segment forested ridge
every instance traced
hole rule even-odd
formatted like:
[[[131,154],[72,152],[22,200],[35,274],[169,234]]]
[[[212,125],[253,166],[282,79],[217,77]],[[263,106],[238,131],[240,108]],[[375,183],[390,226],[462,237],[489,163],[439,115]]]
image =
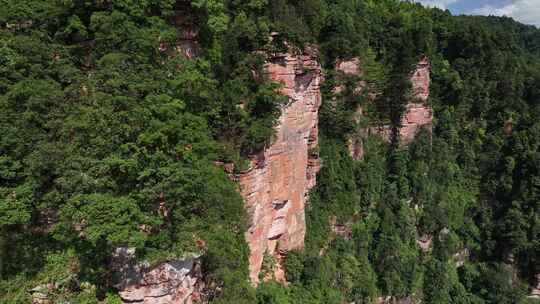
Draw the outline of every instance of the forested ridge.
[[[31,303],[31,288],[54,282],[53,303],[122,303],[109,265],[116,247],[135,247],[139,261],[157,262],[201,254],[206,292],[204,300],[212,303],[307,304],[375,303],[385,297],[417,303],[536,303],[530,295],[540,272],[540,30],[505,17],[459,16],[406,1],[390,0],[115,0],[0,0],[0,303]],[[268,80],[264,71],[265,55],[310,46],[318,49],[326,80],[322,88],[323,100],[319,115],[319,148],[322,167],[307,206],[305,250],[288,252],[285,262],[287,285],[269,281],[252,287],[248,279],[248,247],[245,242],[246,216],[243,200],[229,174],[247,169],[248,157],[272,144],[278,119],[287,99],[278,93],[279,84]],[[433,130],[420,132],[413,142],[404,147],[396,137],[390,144],[376,135],[365,136],[363,159],[353,160],[346,146],[351,134],[374,125],[390,124],[399,129],[400,119],[411,93],[409,75],[423,56],[430,58],[432,79],[428,103],[434,112]],[[199,55],[194,59],[162,50],[186,35],[172,22],[181,10],[186,22],[198,28]],[[362,74],[347,77],[335,69],[336,61],[360,58]],[[345,235],[333,234],[329,219],[349,230]],[[418,239],[431,239],[431,250],[421,250]],[[226,172],[216,164],[234,164],[234,172]],[[359,105],[365,110],[361,120],[354,116]],[[362,95],[354,89],[358,82],[364,83]],[[336,86],[346,88],[337,95]]]

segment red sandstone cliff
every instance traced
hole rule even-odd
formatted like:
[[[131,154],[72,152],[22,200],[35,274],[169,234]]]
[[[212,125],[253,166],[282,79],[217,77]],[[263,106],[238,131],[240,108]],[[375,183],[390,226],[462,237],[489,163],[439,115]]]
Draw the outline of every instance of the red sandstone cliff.
[[[318,134],[318,110],[321,103],[320,85],[323,79],[321,69],[314,49],[298,53],[277,54],[268,59],[265,69],[270,79],[282,83],[281,93],[289,97],[289,103],[284,107],[277,128],[276,140],[271,146],[252,159],[251,169],[237,176],[240,185],[241,193],[244,198],[249,219],[249,226],[246,236],[250,250],[249,267],[251,281],[256,284],[259,280],[259,275],[265,253],[275,257],[278,262],[274,275],[278,281],[284,281],[284,272],[280,264],[284,253],[290,250],[304,248],[305,218],[304,210],[308,192],[315,184],[315,178],[320,166],[318,157],[309,151],[317,146]]]

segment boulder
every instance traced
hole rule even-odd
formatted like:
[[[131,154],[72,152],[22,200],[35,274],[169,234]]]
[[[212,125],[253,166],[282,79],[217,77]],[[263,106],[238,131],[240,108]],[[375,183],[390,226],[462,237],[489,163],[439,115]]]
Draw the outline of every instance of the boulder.
[[[124,303],[157,304],[189,304],[198,302],[200,299],[200,292],[203,286],[199,256],[195,255],[189,258],[164,261],[156,264],[140,263],[136,262],[135,257],[135,248],[121,247],[116,250],[113,256],[112,263],[112,267],[117,277],[117,281],[115,286],[119,291],[119,295]]]

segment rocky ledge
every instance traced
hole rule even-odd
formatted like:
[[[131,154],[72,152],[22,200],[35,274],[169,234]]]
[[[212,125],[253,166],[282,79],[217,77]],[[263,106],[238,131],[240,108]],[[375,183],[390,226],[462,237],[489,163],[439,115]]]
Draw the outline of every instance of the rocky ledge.
[[[201,300],[200,292],[203,286],[202,281],[202,274],[199,259],[195,257],[190,258],[166,261],[151,265],[147,263],[137,263],[135,259],[135,248],[122,248],[117,249],[113,256],[112,265],[111,265],[118,277],[116,286],[123,303],[154,304],[168,304],[172,303],[181,304],[190,304],[200,302]]]

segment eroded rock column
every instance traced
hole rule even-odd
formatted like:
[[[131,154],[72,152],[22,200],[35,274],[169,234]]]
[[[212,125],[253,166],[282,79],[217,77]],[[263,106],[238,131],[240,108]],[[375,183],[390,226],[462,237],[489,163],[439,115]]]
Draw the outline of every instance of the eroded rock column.
[[[315,184],[320,165],[317,155],[310,150],[318,145],[318,112],[321,102],[320,84],[323,79],[316,52],[312,49],[299,53],[291,53],[277,54],[268,59],[265,69],[270,79],[282,83],[281,93],[289,97],[289,103],[284,107],[276,129],[276,140],[268,149],[252,157],[251,169],[237,176],[240,185],[241,193],[244,198],[249,219],[249,226],[246,236],[250,250],[249,267],[251,280],[255,285],[259,280],[259,275],[265,254],[274,257],[277,263],[274,275],[279,282],[285,279],[281,263],[284,254],[290,250],[303,248],[306,227],[304,210],[308,192]]]

